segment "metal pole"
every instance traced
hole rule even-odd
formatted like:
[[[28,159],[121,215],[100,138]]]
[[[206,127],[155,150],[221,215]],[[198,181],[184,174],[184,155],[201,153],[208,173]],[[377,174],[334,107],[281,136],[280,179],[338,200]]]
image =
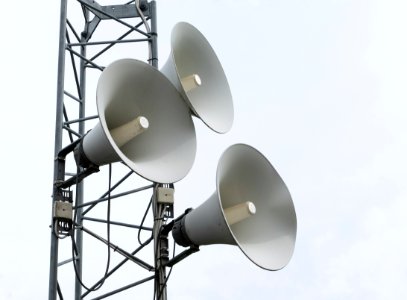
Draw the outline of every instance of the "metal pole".
[[[78,253],[78,258],[76,261],[76,265],[78,276],[75,281],[75,300],[81,300],[82,288],[80,280],[82,280],[83,251],[83,234],[82,230],[76,230],[76,245]],[[79,119],[85,118],[86,89],[86,61],[82,59],[80,61],[80,98],[81,102],[79,104]],[[77,220],[73,220],[77,222],[78,226],[82,226],[83,221],[82,218],[83,209],[81,206],[84,201],[84,185],[83,181],[77,184],[76,206],[76,210]],[[84,15],[85,19],[85,28],[81,36],[81,43],[87,42],[88,38],[87,26],[88,22],[89,12],[86,8]],[[85,132],[85,122],[83,121],[78,124],[79,135],[83,136]],[[81,45],[81,56],[86,58],[86,45]],[[78,174],[81,170],[78,170]]]
[[[156,275],[155,278],[155,298],[158,300],[167,300],[166,277],[166,264],[168,257],[168,239],[162,239],[161,231],[163,224],[163,217],[166,209],[165,205],[158,203],[156,191],[157,186],[156,184],[153,194],[153,215],[154,219],[153,228],[154,248],[155,268]],[[158,54],[157,31],[157,14],[156,1],[150,1],[151,17],[151,39],[150,44],[151,54],[150,63],[153,67],[158,68]]]
[[[151,1],[150,5],[151,11],[151,43],[150,41],[151,49],[151,59],[150,63],[153,67],[158,68],[158,53],[157,32],[157,10],[156,1]]]
[[[164,223],[163,219],[165,214],[166,205],[158,202],[157,199],[156,189],[154,189],[153,200],[153,207],[154,223],[153,227],[154,247],[155,269],[155,285],[154,283],[155,292],[154,290],[155,295],[154,299],[159,300],[167,300],[166,275],[166,264],[168,261],[168,238],[162,234],[162,227]]]
[[[65,59],[65,49],[66,39],[65,35],[66,29],[67,5],[67,0],[61,0],[60,19],[59,45],[58,66],[57,92],[56,119],[55,129],[54,164],[54,183],[58,178],[58,163],[57,156],[62,147],[63,113],[64,87]],[[52,221],[51,230],[50,264],[49,281],[49,289],[48,300],[56,300],[57,295],[58,283],[57,277],[58,271],[58,238],[54,233],[54,225]],[[56,188],[53,186],[52,208],[53,208],[56,195]]]

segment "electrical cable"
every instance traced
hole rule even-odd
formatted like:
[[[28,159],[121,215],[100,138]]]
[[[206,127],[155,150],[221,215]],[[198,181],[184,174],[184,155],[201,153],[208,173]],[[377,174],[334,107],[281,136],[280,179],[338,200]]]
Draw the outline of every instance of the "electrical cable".
[[[159,216],[159,218],[155,220],[161,220],[164,222],[163,223],[158,230],[156,237],[158,238],[161,234],[162,229],[164,224],[166,224],[167,218],[165,218],[165,214],[166,210],[165,207],[161,212],[161,206],[157,206],[155,202],[153,208],[157,213],[153,214]],[[169,275],[171,274],[172,268],[172,266],[163,284],[160,288],[156,299],[156,291],[157,287],[156,285],[156,281],[154,281],[154,291],[153,300],[157,299],[158,300],[159,300],[168,280]],[[156,252],[157,254],[160,243],[158,240],[155,246],[155,254]],[[173,257],[175,253],[175,240],[174,242]],[[155,257],[155,261],[159,258]],[[158,189],[156,185],[155,190]],[[169,186],[165,185],[163,186],[167,187]]]
[[[151,31],[150,26],[149,26],[144,14],[143,13],[140,7],[140,0],[136,0],[135,2],[136,6],[136,9],[139,15],[142,20],[144,25],[146,28],[147,33],[150,33]]]
[[[172,272],[173,266],[171,266],[167,276],[166,277],[166,278],[159,292],[158,297],[157,299],[159,300],[162,294],[163,290],[167,283]],[[175,252],[176,244],[174,240],[173,245],[173,256],[172,258],[176,257],[175,256]]]
[[[161,227],[159,227],[157,233],[157,228],[153,228],[153,233],[155,241],[154,250],[154,260],[156,266],[157,259],[158,259],[156,255],[158,252],[159,244],[159,238],[161,231]],[[162,215],[160,209],[157,205],[157,201],[153,201],[153,213],[154,217],[157,216],[158,218],[154,220],[154,222],[162,218]],[[156,268],[155,277],[156,275],[156,280],[154,280],[154,289],[153,300],[157,299],[156,298],[157,282],[157,278],[159,274]],[[154,188],[153,197],[155,197],[157,188],[157,184]]]
[[[62,240],[69,236],[70,236],[70,226],[66,222],[55,220],[53,228],[53,231],[57,238]],[[60,232],[59,231],[57,228],[61,228],[59,227],[63,227],[64,230],[65,228],[66,233]]]
[[[72,244],[72,259],[75,272],[76,278],[83,288],[91,292],[100,289],[103,285],[108,275],[110,266],[110,258],[111,254],[110,245],[110,225],[111,203],[111,195],[110,191],[111,189],[112,167],[109,163],[109,181],[107,206],[107,244],[108,252],[105,273],[102,278],[102,279],[96,286],[92,288],[88,288],[82,281],[76,266],[75,251],[78,256],[78,251],[76,246],[75,237],[74,239],[75,226],[72,226],[72,232],[71,236]],[[77,216],[77,210],[75,210],[74,223],[76,222]],[[77,189],[76,192],[77,195]]]
[[[150,34],[151,32],[150,26],[149,25],[144,14],[143,13],[140,7],[140,0],[135,0],[135,6],[138,13],[146,29],[147,34]],[[150,42],[148,43],[149,55],[149,61],[153,60],[152,59],[152,46]]]
[[[138,231],[138,241],[141,246],[144,242],[141,242],[141,233],[142,227],[144,223],[150,208],[152,204],[153,198],[152,196],[150,200],[150,201],[144,214],[141,222],[140,227]]]

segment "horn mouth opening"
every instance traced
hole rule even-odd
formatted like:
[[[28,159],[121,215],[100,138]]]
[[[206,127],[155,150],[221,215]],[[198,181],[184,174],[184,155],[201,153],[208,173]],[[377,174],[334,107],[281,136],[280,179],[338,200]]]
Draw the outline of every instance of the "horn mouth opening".
[[[185,22],[180,22],[175,25],[171,34],[171,53],[167,61],[161,70],[164,75],[169,79],[183,96],[184,99],[196,116],[202,120],[209,128],[218,133],[225,133],[229,131],[233,123],[234,116],[233,101],[229,85],[225,73],[217,56],[209,43],[199,30],[190,24]],[[198,78],[192,75],[197,75],[200,80],[194,80]],[[188,81],[187,78],[192,79]]]
[[[174,183],[185,177],[191,169],[195,159],[196,149],[196,136],[195,129],[190,111],[179,92],[161,72],[144,62],[133,59],[121,59],[112,63],[104,69],[99,79],[96,93],[97,107],[102,130],[112,149],[121,161],[142,177],[153,182],[166,183]],[[134,117],[144,116],[148,121],[148,129],[144,130],[141,123],[138,134],[116,134],[116,129],[131,123]],[[120,143],[118,137],[123,137]],[[88,159],[94,159],[89,154]],[[102,155],[101,152],[94,155]],[[96,152],[101,150],[95,148]]]
[[[222,155],[217,168],[217,190],[219,202],[223,216],[231,234],[242,251],[250,260],[260,267],[267,270],[279,270],[287,264],[293,255],[296,237],[297,225],[295,209],[289,190],[280,176],[268,160],[257,149],[245,144],[235,144],[228,148]],[[225,212],[228,208],[250,200],[256,208],[256,214],[234,224],[228,224]]]

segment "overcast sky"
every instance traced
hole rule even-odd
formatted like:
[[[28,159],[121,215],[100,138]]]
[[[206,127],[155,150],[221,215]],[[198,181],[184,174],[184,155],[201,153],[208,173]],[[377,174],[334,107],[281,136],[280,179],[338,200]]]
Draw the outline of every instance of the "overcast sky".
[[[237,247],[218,245],[207,246],[174,267],[168,285],[168,299],[403,299],[407,297],[407,202],[407,117],[407,18],[407,3],[402,0],[316,0],[312,1],[220,0],[195,1],[179,0],[158,0],[159,66],[164,64],[170,52],[170,31],[179,20],[189,22],[202,32],[215,50],[227,76],[233,96],[235,111],[235,121],[231,131],[224,135],[215,134],[195,118],[198,146],[195,164],[187,177],[176,185],[176,215],[205,201],[215,189],[215,176],[218,159],[226,148],[235,143],[247,143],[261,151],[275,167],[289,188],[296,208],[298,227],[296,246],[292,260],[283,270],[276,272],[262,270],[250,262]],[[2,39],[0,62],[2,74],[1,84],[3,102],[0,121],[2,140],[1,154],[3,161],[0,271],[0,299],[46,299],[48,294],[51,198],[54,142],[56,85],[58,51],[59,1],[13,1],[3,4],[0,31]],[[115,299],[152,299],[152,288],[148,287],[128,291]],[[87,260],[92,261],[92,252],[106,251],[89,244]],[[62,278],[73,278],[72,266],[66,265]],[[106,264],[103,257],[97,262],[89,262],[89,266]],[[127,283],[138,280],[137,273],[130,273],[135,278],[123,280]],[[94,279],[102,274],[103,268],[95,270]],[[72,286],[65,285],[67,295],[72,295]],[[128,212],[116,210],[116,219]]]

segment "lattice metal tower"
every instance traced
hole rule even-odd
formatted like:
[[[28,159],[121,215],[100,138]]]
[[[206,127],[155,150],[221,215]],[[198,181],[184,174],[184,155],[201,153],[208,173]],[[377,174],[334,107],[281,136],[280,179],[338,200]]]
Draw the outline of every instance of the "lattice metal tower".
[[[170,205],[157,203],[155,193],[161,185],[157,183],[150,183],[137,179],[135,183],[141,186],[134,188],[134,184],[126,184],[135,173],[122,164],[106,167],[97,175],[108,177],[104,184],[92,182],[88,175],[100,170],[78,168],[73,161],[73,151],[79,139],[90,130],[98,119],[95,106],[95,82],[107,64],[123,56],[132,57],[148,61],[154,68],[158,67],[157,46],[157,18],[155,1],[132,1],[122,4],[100,3],[96,1],[84,0],[71,1],[61,0],[60,21],[55,139],[55,156],[52,206],[53,210],[51,232],[50,269],[49,278],[49,299],[61,299],[73,294],[70,290],[74,287],[74,299],[81,299],[97,294],[96,299],[102,299],[126,290],[145,282],[154,281],[154,294],[157,299],[166,299],[166,276],[161,255],[168,256],[167,245],[162,246],[159,240],[160,229],[171,212]],[[122,260],[112,266],[91,286],[86,286],[86,275],[83,267],[85,260],[84,251],[84,233],[121,256]],[[131,197],[142,192],[142,198],[147,198],[147,203],[139,200],[146,208],[144,217],[140,218],[141,224],[117,222],[110,219],[110,202],[114,199]],[[128,260],[147,272],[146,276],[123,286],[112,286],[110,291],[101,293],[99,287],[108,280],[114,273],[119,272]],[[120,245],[110,240],[110,226],[126,227],[135,230],[134,241],[140,241],[133,251],[127,251]],[[154,262],[148,263],[137,256],[147,245],[154,248]],[[106,218],[89,217],[92,211],[107,203],[108,213]],[[102,224],[107,229],[104,237],[95,230],[89,229],[90,224]],[[151,206],[154,218],[153,227],[145,226],[147,213]],[[70,276],[60,276],[67,263],[73,263],[75,271],[69,270]],[[85,193],[85,184],[89,183],[92,193]],[[90,195],[99,193],[95,200]],[[112,174],[117,174],[113,183]],[[108,250],[108,260],[111,254]],[[71,281],[66,283],[61,280]]]

